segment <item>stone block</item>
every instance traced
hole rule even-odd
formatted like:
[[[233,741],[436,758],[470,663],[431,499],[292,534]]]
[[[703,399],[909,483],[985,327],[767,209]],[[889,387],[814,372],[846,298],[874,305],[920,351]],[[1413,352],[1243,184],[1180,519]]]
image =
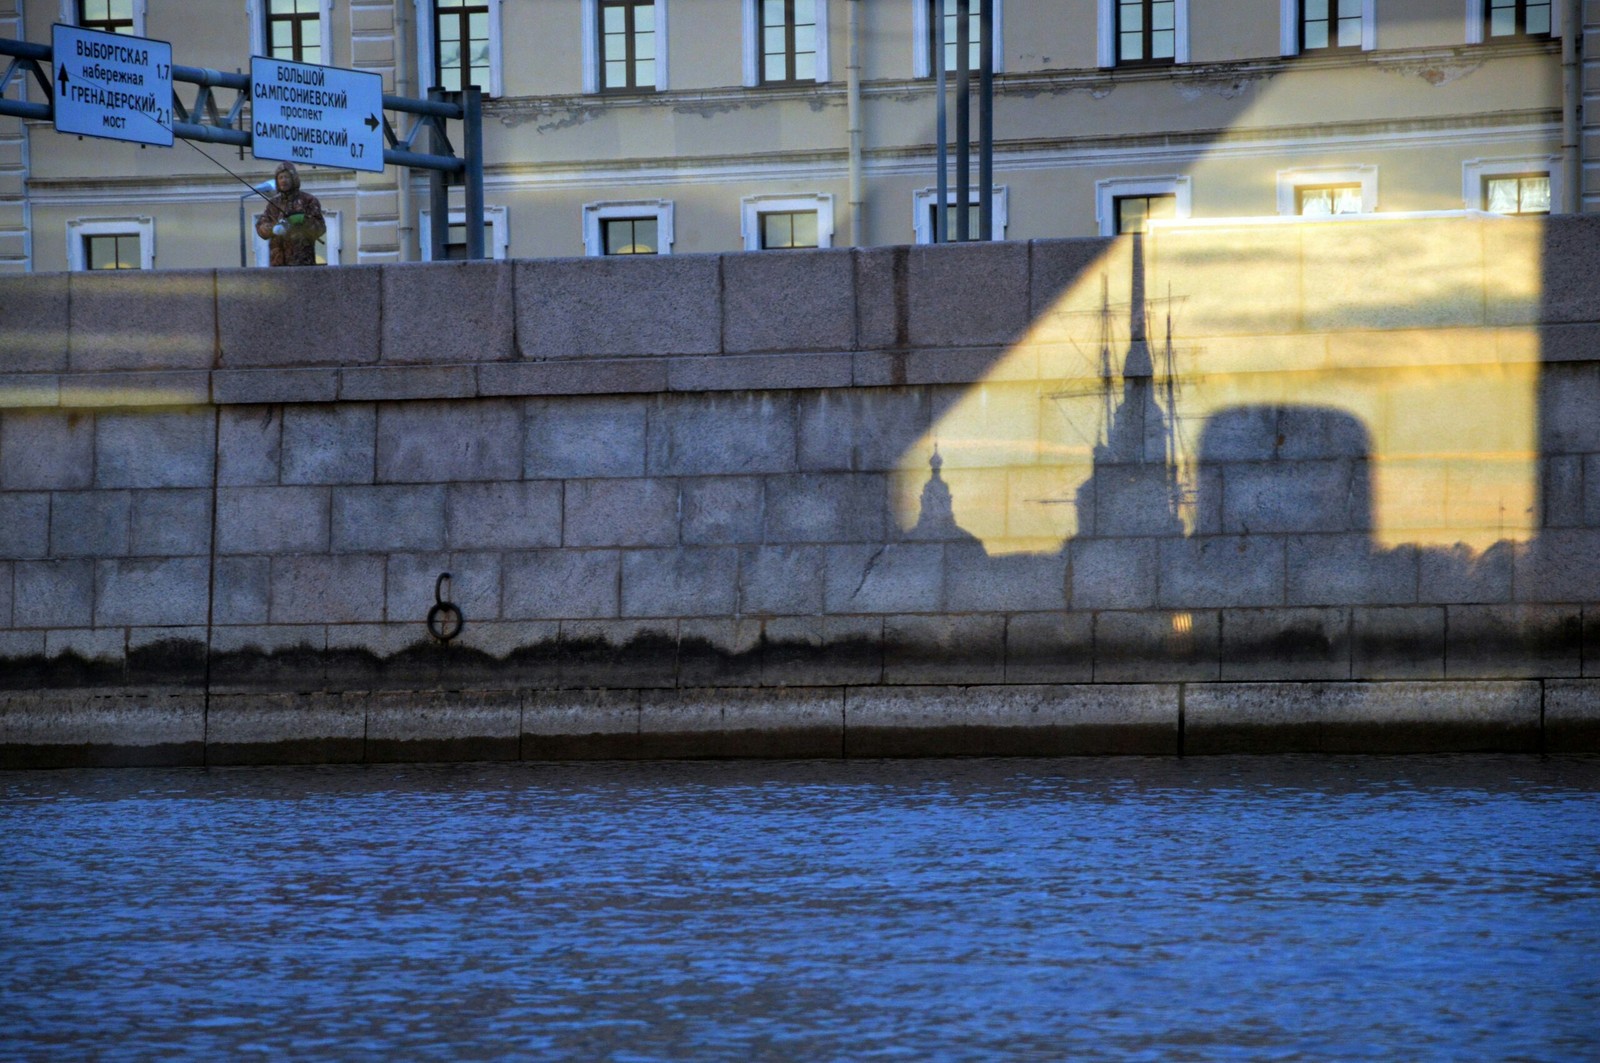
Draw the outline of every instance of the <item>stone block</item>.
[[[1535,752],[1539,745],[1539,685],[1535,683],[1462,683],[1395,682],[1389,683],[1298,683],[1206,684],[1187,687],[1185,701],[1184,754],[1275,752],[1354,753]]]
[[[799,396],[797,408],[799,469],[809,472],[854,471],[890,471],[899,467],[903,455],[922,438],[931,424],[928,389],[903,387],[820,391]]]
[[[221,488],[217,491],[217,552],[224,554],[272,554],[327,550],[329,543],[330,489],[325,487],[286,486]]]
[[[722,256],[723,349],[730,352],[833,350],[846,352],[855,346],[855,264],[851,250],[809,250],[780,255],[738,254]]]
[[[108,412],[97,415],[95,486],[103,488],[211,487],[213,474],[214,414],[208,409],[150,412]]]
[[[639,717],[641,747],[655,757],[801,758],[836,757],[843,753],[844,695],[840,690],[790,688],[786,689],[710,689],[651,692],[642,696]]]
[[[381,485],[332,488],[332,549],[337,552],[366,552],[400,550],[442,550],[445,546],[445,500],[447,488],[443,485]]]
[[[909,344],[909,247],[856,248],[853,252],[855,270],[857,346],[867,349],[895,347],[902,348]]]
[[[197,406],[206,404],[210,400],[209,374],[202,370],[182,371],[166,371],[85,373],[62,377],[58,396],[62,406],[76,409]]]
[[[108,663],[117,669],[112,674],[120,679],[126,653],[126,631],[121,628],[91,628],[87,629],[53,629],[45,633],[45,654],[52,659],[72,655],[85,662]]]
[[[382,314],[381,267],[344,266],[338,269],[294,269],[223,271],[217,275],[217,303],[225,309],[218,322],[221,342],[220,368],[346,365],[373,363],[379,359]],[[327,327],[307,328],[295,327],[305,321],[325,323]]]
[[[445,505],[449,545],[454,549],[519,549],[559,545],[561,540],[563,491],[561,483],[554,481],[515,481],[507,482],[455,484],[448,488]]]
[[[1364,535],[1309,535],[1289,537],[1286,547],[1286,601],[1293,605],[1368,605],[1407,604],[1417,602],[1420,566],[1418,548],[1409,544],[1383,550]]]
[[[1005,683],[1087,683],[1093,679],[1093,616],[1086,612],[1051,612],[1009,616],[1006,621]]]
[[[1555,455],[1541,461],[1542,471],[1541,498],[1543,506],[1542,528],[1579,526],[1583,524],[1584,493],[1583,476],[1584,455]]]
[[[905,380],[900,382],[914,385],[970,385],[980,383],[993,376],[1004,363],[1005,349],[998,346],[987,346],[975,348],[917,348],[905,352]]]
[[[794,472],[796,468],[796,421],[793,397],[782,393],[739,393],[661,396],[650,403],[647,436],[647,471],[654,475],[717,475]]]
[[[1544,741],[1543,752],[1555,754],[1600,754],[1600,679],[1556,679],[1545,682],[1543,710]]]
[[[598,689],[567,691],[530,691],[523,694],[521,757],[525,760],[606,759],[637,757],[641,755],[639,739],[640,694],[636,691]]]
[[[221,486],[247,486],[276,484],[279,480],[282,449],[281,431],[282,419],[278,408],[271,406],[225,407],[220,410],[217,479]]]
[[[1600,527],[1600,454],[1584,455],[1582,521],[1586,527]]]
[[[981,544],[952,542],[944,548],[945,579],[944,596],[946,609],[954,613],[1007,612],[1038,610],[1064,610],[1067,606],[1068,563],[1065,551],[1048,554],[1018,554],[989,556]]]
[[[800,390],[850,387],[854,376],[854,356],[848,352],[825,353],[687,356],[671,358],[667,364],[667,390],[680,392],[764,390]]]
[[[5,396],[8,409],[41,408],[54,408],[62,405],[60,382],[62,378],[53,374],[0,373],[0,390]]]
[[[359,700],[328,693],[311,692],[287,694],[214,695],[209,702],[206,723],[206,763],[213,765],[357,763],[363,760],[366,714]]]
[[[510,262],[465,262],[390,265],[382,268],[382,361],[390,363],[434,363],[440,360],[440,352],[461,352],[455,361],[507,360],[515,356],[513,336],[514,307],[513,266]],[[471,337],[470,346],[462,343],[463,337]]]
[[[909,338],[914,347],[1010,344],[1032,320],[1029,292],[1029,245],[1021,243],[999,242],[914,247],[907,258]]]
[[[210,690],[215,693],[268,690],[297,691],[323,689],[326,685],[326,625],[276,625],[269,626],[248,626],[212,627],[210,644]]]
[[[1109,611],[1096,613],[1094,635],[1094,682],[1184,681],[1211,681],[1220,675],[1220,615],[1214,611],[1149,612]]]
[[[0,768],[92,767],[198,765],[204,762],[205,696],[200,693],[133,695],[73,693],[19,693],[0,698]]]
[[[584,550],[564,549],[529,551],[506,555],[504,562],[504,582],[503,615],[508,618],[558,619],[592,619],[618,617],[620,597],[620,557],[615,550]]]
[[[762,542],[763,480],[757,477],[712,477],[682,480],[682,510],[680,535],[686,545],[718,545]]]
[[[655,479],[602,479],[567,482],[564,486],[563,544],[567,546],[662,546],[678,542],[679,490],[676,481]]]
[[[153,491],[137,491],[132,493],[131,525],[132,529],[131,552],[134,556],[188,556],[209,554],[211,538],[211,492],[201,489],[173,489]]]
[[[1532,678],[1575,677],[1582,673],[1582,615],[1579,606],[1543,605],[1508,606],[1488,605],[1452,605],[1447,608],[1445,674],[1451,678]]]
[[[87,628],[92,624],[95,582],[93,561],[85,559],[53,561],[16,561],[13,573],[13,625],[20,628]]]
[[[1131,609],[1150,608],[1155,605],[1158,582],[1158,539],[1142,538],[1074,539],[1069,545],[1070,567],[1067,577],[1070,582],[1070,602],[1073,609]]]
[[[404,761],[517,760],[521,737],[521,699],[513,691],[456,691],[440,693],[420,692],[370,693],[363,698],[366,712],[366,758],[369,762]]]
[[[1031,292],[1030,317],[1038,319],[1050,313],[1064,294],[1087,279],[1099,290],[1093,271],[1114,245],[1114,240],[1100,238],[1033,240],[1029,244]]]
[[[439,402],[386,405],[379,411],[377,439],[377,477],[380,482],[441,482],[521,479],[523,459],[522,414],[520,404],[510,400],[482,400],[473,402]]]
[[[1432,547],[1419,551],[1419,601],[1444,604],[1509,602],[1512,597],[1512,575],[1515,551],[1512,544],[1503,542],[1480,552],[1459,543],[1452,548]]]
[[[1352,610],[1351,679],[1443,679],[1445,674],[1445,609],[1438,606],[1358,608]]]
[[[710,354],[721,348],[721,276],[719,256],[673,255],[573,260],[518,261],[515,265],[516,333],[523,359],[551,359],[614,355]]]
[[[281,482],[288,484],[371,484],[375,479],[376,407],[365,403],[341,403],[334,405],[296,405],[285,407],[282,416],[282,437]]]
[[[167,559],[101,561],[96,565],[95,623],[99,626],[203,625],[207,622],[209,601],[209,560],[203,557],[183,557]]]
[[[761,621],[736,617],[687,619],[679,622],[677,681],[681,687],[752,687],[761,685],[763,629]]]
[[[1301,302],[1304,328],[1313,331],[1420,328],[1481,325],[1484,321],[1483,246],[1478,226],[1453,220],[1398,219],[1389,221],[1367,219],[1358,224],[1333,222],[1302,228]]]
[[[313,556],[277,557],[272,561],[270,622],[284,624],[365,622],[383,620],[385,563],[382,557],[358,555]]]
[[[1278,457],[1279,420],[1283,407],[1257,404],[1223,410],[1207,418],[1201,433],[1198,460],[1203,463],[1265,462]]]
[[[63,372],[68,368],[69,284],[72,275],[63,273],[50,275],[18,274],[0,277],[0,359],[9,371],[21,373]]]
[[[742,550],[740,558],[738,613],[761,616],[814,615],[823,611],[825,549],[815,546],[765,545]]]
[[[1348,609],[1276,608],[1272,609],[1229,609],[1221,612],[1220,676],[1222,680],[1324,680],[1349,679],[1351,674],[1351,623]]]
[[[936,613],[942,608],[943,546],[939,544],[897,543],[884,545],[850,545],[829,547],[826,554],[825,605],[828,612],[838,614],[881,613]]]
[[[1544,455],[1600,452],[1600,417],[1595,417],[1595,410],[1600,407],[1600,360],[1578,363],[1552,363],[1543,365],[1539,385],[1539,447]]]
[[[1157,600],[1161,606],[1169,608],[1241,607],[1278,605],[1284,603],[1285,545],[1281,537],[1244,536],[1215,536],[1162,540],[1159,544],[1159,585]]]
[[[399,401],[473,398],[478,394],[476,366],[470,365],[420,366],[380,366],[343,367],[339,372],[339,397],[341,401]]]
[[[1259,463],[1232,463],[1223,468],[1221,515],[1223,532],[1234,534],[1304,532],[1368,531],[1371,527],[1370,501],[1371,490],[1366,463],[1342,461],[1278,461]]]
[[[889,616],[884,621],[884,682],[891,684],[926,683],[958,684],[1003,682],[1005,667],[1005,618],[1001,616]]]
[[[1600,597],[1600,528],[1581,528],[1545,529],[1534,543],[1515,556],[1513,582],[1516,599],[1532,603],[1592,602]]]
[[[668,381],[667,361],[640,358],[616,358],[612,359],[577,359],[543,362],[483,363],[478,366],[478,393],[483,396],[571,396],[641,394],[666,391]]]
[[[385,616],[391,622],[424,624],[436,601],[436,587],[443,600],[456,605],[463,615],[464,625],[500,618],[502,559],[498,553],[455,553],[395,554],[387,558],[386,600]],[[449,572],[450,578],[439,585],[439,576]]]
[[[51,496],[44,492],[10,493],[0,493],[0,556],[10,559],[37,558],[47,556],[50,549],[50,522]]]
[[[215,271],[135,271],[85,271],[71,274],[70,309],[70,368],[76,372],[112,370],[167,369],[209,369],[213,366],[217,333]]]
[[[883,675],[883,620],[872,617],[831,617],[809,616],[775,618],[765,622],[762,661],[762,685],[769,686],[837,685],[881,682]]]
[[[308,402],[331,402],[337,399],[340,381],[338,370],[333,368],[215,370],[211,375],[213,401],[220,405],[239,405]]]
[[[678,625],[676,620],[562,620],[560,636],[560,686],[567,688],[583,687],[652,688],[676,686]]]
[[[528,478],[638,477],[645,474],[646,401],[635,397],[600,398],[576,397],[529,400],[525,405],[526,438],[523,470]]]
[[[1546,322],[1592,322],[1600,319],[1600,287],[1595,286],[1591,271],[1580,268],[1543,269],[1540,274],[1542,285],[1539,290],[1539,320]],[[1574,263],[1587,261],[1600,237],[1600,220],[1590,215],[1565,215],[1540,220],[1535,231],[1543,235],[1541,261],[1552,263]]]
[[[1174,754],[1179,749],[1179,715],[1177,687],[1153,685],[1037,685],[1029,686],[998,686],[852,687],[846,693],[845,751],[848,757],[1006,755],[1043,756],[1098,754]]]
[[[622,555],[621,610],[624,617],[718,617],[733,614],[738,595],[738,552],[732,548],[691,547],[666,550],[629,550]]]
[[[1181,534],[1182,527],[1171,504],[1172,494],[1165,464],[1143,463],[1142,464],[1102,465],[1096,470],[1092,485],[1094,496],[1093,534],[1104,537],[1135,536],[1174,537]]]
[[[184,626],[132,627],[127,629],[125,672],[129,686],[137,688],[197,688],[205,686],[207,678],[207,628],[201,624]]]
[[[129,553],[131,496],[127,491],[54,492],[51,499],[50,553],[56,557],[86,556],[91,557],[121,556]]]
[[[794,543],[883,542],[886,535],[889,490],[887,477],[880,474],[831,473],[772,476],[765,479],[764,536],[767,543]]]
[[[10,561],[0,562],[0,631],[12,628],[13,565]],[[0,660],[5,654],[0,650]]]
[[[90,487],[92,483],[95,415],[75,412],[7,409],[0,414],[0,490],[11,491],[40,490],[66,490]]]
[[[212,592],[212,622],[218,625],[263,624],[267,622],[269,605],[270,557],[219,557],[215,563]]]

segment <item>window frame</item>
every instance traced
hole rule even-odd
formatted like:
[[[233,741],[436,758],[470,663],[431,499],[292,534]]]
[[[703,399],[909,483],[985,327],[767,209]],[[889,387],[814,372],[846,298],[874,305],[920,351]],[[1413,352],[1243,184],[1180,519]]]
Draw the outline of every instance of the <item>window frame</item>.
[[[658,256],[670,255],[675,238],[673,201],[661,199],[649,200],[623,200],[601,201],[585,204],[582,209],[582,220],[585,255],[591,257],[628,257],[624,256],[606,256],[604,248],[604,221],[622,218],[654,217],[657,223]]]
[[[1547,174],[1550,182],[1551,214],[1560,214],[1564,191],[1562,176],[1562,157],[1558,155],[1546,155],[1468,159],[1463,162],[1463,204],[1466,209],[1486,213],[1493,213],[1498,217],[1512,217],[1521,215],[1505,215],[1487,211],[1486,183],[1489,178]]]
[[[264,0],[246,0],[246,11],[250,28],[250,54],[264,57],[268,57],[268,36],[266,30],[267,5]],[[331,15],[333,0],[319,0],[319,29],[323,43],[323,57],[316,65],[336,66],[333,60],[333,40],[331,30]]]
[[[817,215],[818,229],[817,249],[831,248],[834,234],[834,195],[826,193],[809,194],[746,195],[741,201],[741,230],[745,251],[763,250],[761,216],[768,213],[780,213],[814,211]]]
[[[147,0],[132,0],[132,36],[141,37],[146,35]],[[59,21],[65,25],[82,26],[79,16],[79,0],[60,0],[59,9]]]
[[[584,94],[624,97],[651,93],[651,88],[602,90],[600,45],[601,27],[600,0],[581,0],[582,38],[581,46],[583,89]],[[669,84],[669,57],[668,0],[654,0],[656,47],[656,73],[655,92],[667,91]]]
[[[1288,217],[1301,218],[1298,209],[1298,192],[1301,187],[1347,184],[1355,184],[1361,187],[1362,208],[1358,215],[1338,215],[1334,217],[1349,217],[1377,213],[1378,169],[1377,165],[1357,165],[1355,166],[1313,167],[1278,171],[1276,176],[1278,215]]]
[[[1095,216],[1100,237],[1112,237],[1117,235],[1116,200],[1129,197],[1172,195],[1175,201],[1174,220],[1185,220],[1191,217],[1192,197],[1192,179],[1186,175],[1156,175],[1152,176],[1110,178],[1097,181],[1095,187],[1096,195]]]
[[[743,86],[749,88],[770,86],[774,87],[803,86],[810,83],[804,80],[770,82],[763,79],[764,58],[762,44],[761,0],[743,0],[742,11],[744,41],[743,70]],[[815,61],[816,71],[815,84],[826,84],[831,80],[830,67],[828,0],[816,0],[816,42]]]
[[[1492,37],[1488,34],[1489,6],[1486,0],[1466,0],[1466,32],[1465,39],[1467,44],[1481,44],[1491,41],[1505,41],[1559,39],[1563,36],[1565,5],[1557,0],[1551,4],[1551,27],[1548,35],[1533,35],[1519,34],[1510,36]]]
[[[502,14],[503,0],[485,0],[488,6],[489,54],[489,85],[480,87],[484,96],[494,98],[504,96]],[[414,0],[418,71],[428,71],[430,80],[436,67],[435,10],[433,0]]]
[[[932,244],[935,236],[933,210],[937,197],[937,187],[929,187],[915,190],[913,194],[913,223],[914,243],[919,245]],[[1003,240],[1008,223],[1008,186],[994,185],[991,190],[991,207],[992,227],[995,241]],[[978,188],[969,190],[968,208],[980,206],[981,198]],[[957,206],[957,192],[953,189],[947,189],[945,200],[947,208]],[[977,241],[977,230],[970,233],[973,241]]]
[[[1160,68],[1189,62],[1188,39],[1188,0],[1172,0],[1174,7],[1173,45],[1174,55],[1169,58],[1149,58],[1137,60],[1123,60],[1118,53],[1121,34],[1120,20],[1122,7],[1122,0],[1099,0],[1099,24],[1103,27],[1101,45],[1100,66],[1105,67],[1138,68],[1143,67]],[[1148,47],[1150,30],[1144,29],[1145,42]],[[1156,0],[1141,0],[1148,12],[1148,6]]]
[[[484,210],[484,219],[490,230],[487,241],[490,260],[503,261],[509,257],[509,237],[507,208],[503,206],[486,206]],[[418,230],[420,261],[428,262],[433,260],[431,256],[431,210],[424,209],[418,212]],[[466,209],[451,208],[447,217],[447,225],[466,224]]]
[[[155,262],[155,242],[154,219],[150,216],[125,216],[106,218],[77,218],[68,220],[66,224],[67,259],[69,272],[88,272],[84,238],[91,236],[119,236],[132,234],[138,236],[140,241],[140,270],[153,270]]]
[[[912,0],[913,44],[913,78],[930,78],[934,76],[931,41],[932,37],[932,25],[930,16],[934,0]],[[993,41],[991,45],[992,71],[997,74],[1004,72],[1004,0],[989,0],[993,8]],[[975,67],[972,74],[976,75],[978,71]]]
[[[1313,49],[1308,53],[1302,48],[1303,26],[1301,15],[1304,0],[1280,0],[1280,55],[1293,56],[1304,54],[1346,54],[1358,51],[1371,51],[1377,49],[1377,23],[1376,14],[1377,0],[1359,0],[1361,11],[1361,40],[1359,48],[1348,46],[1331,46]]]
[[[324,210],[325,233],[322,239],[325,249],[325,264],[330,267],[342,265],[342,223],[341,210]],[[253,235],[253,267],[270,267],[270,242],[257,235]]]

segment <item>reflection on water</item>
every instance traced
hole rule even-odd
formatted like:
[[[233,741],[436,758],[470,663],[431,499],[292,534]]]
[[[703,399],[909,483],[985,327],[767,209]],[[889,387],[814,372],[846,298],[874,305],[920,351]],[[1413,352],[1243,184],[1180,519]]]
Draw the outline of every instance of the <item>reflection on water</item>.
[[[1593,1053],[1600,1024],[1600,760],[1440,758],[699,763],[1,773],[0,1056],[434,1058],[515,1054],[594,1058],[981,1058],[1577,1058]]]

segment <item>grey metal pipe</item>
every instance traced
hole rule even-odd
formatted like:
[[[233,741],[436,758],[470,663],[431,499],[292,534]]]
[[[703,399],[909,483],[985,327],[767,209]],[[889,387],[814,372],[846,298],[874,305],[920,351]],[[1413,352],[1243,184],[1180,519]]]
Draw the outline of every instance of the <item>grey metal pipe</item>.
[[[449,218],[449,203],[448,190],[443,172],[435,170],[430,173],[430,257],[433,262],[443,261],[447,257]],[[429,126],[429,134],[433,150],[442,154],[445,149],[445,139],[441,130],[435,126]],[[428,90],[430,100],[439,101],[443,95],[443,88],[433,87]]]
[[[1583,79],[1579,53],[1584,27],[1583,0],[1567,0],[1564,16],[1562,47],[1563,122],[1562,133],[1562,212],[1575,214],[1583,211],[1583,193],[1582,132],[1579,119],[1583,102]]]
[[[849,0],[848,34],[847,99],[848,166],[851,246],[862,246],[864,241],[864,209],[861,104],[860,19],[861,0]]]
[[[465,218],[467,258],[473,261],[486,258],[484,243],[484,183],[481,90],[473,85],[463,89],[463,156],[466,163],[465,180]]]
[[[948,195],[948,169],[947,96],[943,0],[927,0],[934,21],[933,32],[933,55],[937,104],[936,109],[936,205],[934,211],[934,243],[944,243],[948,239],[946,202]]]
[[[994,240],[992,211],[993,157],[993,21],[992,0],[981,0],[979,15],[980,39],[983,45],[980,54],[979,109],[979,205],[980,209],[979,238],[984,241]]]
[[[964,242],[970,239],[969,215],[971,146],[970,126],[971,82],[970,57],[970,0],[957,0],[957,102],[956,125],[957,153],[956,226],[955,240]]]

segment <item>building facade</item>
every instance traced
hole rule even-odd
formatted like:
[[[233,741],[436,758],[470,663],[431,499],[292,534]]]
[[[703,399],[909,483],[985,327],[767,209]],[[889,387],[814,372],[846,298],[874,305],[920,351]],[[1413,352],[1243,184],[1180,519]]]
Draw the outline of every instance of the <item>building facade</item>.
[[[474,83],[485,91],[486,248],[493,257],[543,257],[929,242],[935,227],[934,26],[943,13],[954,66],[956,0],[0,0],[0,35],[48,43],[52,22],[72,22],[171,41],[176,64],[234,71],[256,53],[380,72],[387,91],[413,96]],[[993,41],[970,40],[972,65],[990,47],[995,77],[994,235],[1005,240],[1109,234],[1140,227],[1146,218],[1484,210],[1509,214],[1600,209],[1600,53],[1583,65],[1583,38],[1600,39],[1600,3],[1541,0],[971,0],[993,4]],[[239,149],[182,142],[168,149],[59,135],[46,123],[0,117],[0,271],[264,265],[264,249],[249,231],[254,185],[273,170]],[[390,166],[381,175],[317,168],[304,176],[329,216],[321,257],[340,264],[410,261],[425,256],[431,226],[425,174]],[[34,93],[19,77],[8,94]],[[460,225],[458,189],[449,223]]]

